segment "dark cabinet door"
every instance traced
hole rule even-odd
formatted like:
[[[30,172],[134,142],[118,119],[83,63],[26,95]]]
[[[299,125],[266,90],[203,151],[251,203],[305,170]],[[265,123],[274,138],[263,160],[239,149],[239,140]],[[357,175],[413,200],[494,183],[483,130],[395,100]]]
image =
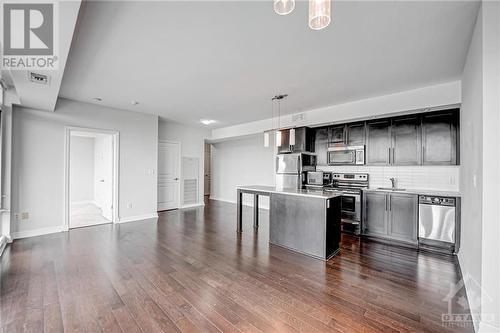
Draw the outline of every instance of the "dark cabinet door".
[[[418,205],[418,196],[411,194],[393,194],[389,194],[389,200],[388,205],[389,209],[388,232],[388,236],[393,239],[415,243],[417,242],[417,227]]]
[[[347,124],[346,129],[347,145],[355,146],[364,145],[365,145],[365,123],[363,122],[364,123]]]
[[[335,143],[340,144],[345,143],[345,125],[340,125],[338,126],[331,126],[330,129],[329,140],[331,143]]]
[[[387,236],[387,211],[388,201],[387,194],[382,192],[363,192],[363,233],[367,235],[382,236]]]
[[[375,165],[388,165],[390,162],[391,139],[390,132],[390,120],[382,120],[380,121],[376,121],[368,122],[366,126],[367,139],[366,142],[366,164]]]
[[[281,144],[278,148],[278,153],[287,153],[292,152],[292,148],[289,143],[289,130],[280,130],[281,134]]]
[[[317,158],[317,165],[327,165],[327,158],[328,136],[328,127],[324,127],[320,128],[315,129],[315,151]]]
[[[424,115],[422,119],[422,151],[422,163],[425,165],[453,165],[457,164],[457,140],[457,112],[448,111],[450,112],[437,112]]]
[[[392,140],[391,163],[395,165],[417,165],[421,164],[421,144],[420,117],[414,116],[416,117],[399,118],[393,119],[391,131],[392,135]]]

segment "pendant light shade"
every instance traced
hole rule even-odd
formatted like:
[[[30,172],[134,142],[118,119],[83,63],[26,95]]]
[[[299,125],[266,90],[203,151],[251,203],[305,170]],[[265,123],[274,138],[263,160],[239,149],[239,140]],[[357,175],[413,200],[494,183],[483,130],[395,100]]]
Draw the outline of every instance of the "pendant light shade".
[[[314,30],[318,30],[322,29],[326,27],[330,24],[331,18],[330,13],[331,15],[331,4],[330,0],[309,0],[309,27]]]
[[[293,146],[294,144],[295,146],[295,128],[291,128],[289,131],[289,144]]]
[[[295,0],[274,0],[274,10],[277,14],[282,15],[286,15],[292,12],[295,6]]]
[[[279,147],[281,146],[281,132],[282,131],[278,130],[276,132],[276,146]]]
[[[269,147],[269,138],[270,140],[269,132],[264,132],[264,147],[267,147],[265,148]]]

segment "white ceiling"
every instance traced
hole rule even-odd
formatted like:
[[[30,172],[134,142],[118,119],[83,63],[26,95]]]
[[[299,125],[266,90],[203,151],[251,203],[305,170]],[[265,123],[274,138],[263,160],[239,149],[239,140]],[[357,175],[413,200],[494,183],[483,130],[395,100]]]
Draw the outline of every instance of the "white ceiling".
[[[307,2],[297,2],[294,12],[287,16],[275,15],[270,1],[136,2],[83,2],[61,90],[59,96],[91,103],[93,97],[102,97],[101,105],[156,114],[171,120],[196,125],[202,117],[219,121],[211,127],[219,127],[271,117],[270,97],[278,93],[289,93],[287,113],[295,112],[398,91],[460,79],[479,4],[471,1],[418,2],[398,1],[332,1],[332,25],[321,31],[311,31],[307,24]],[[132,105],[130,101],[139,101],[138,105]]]

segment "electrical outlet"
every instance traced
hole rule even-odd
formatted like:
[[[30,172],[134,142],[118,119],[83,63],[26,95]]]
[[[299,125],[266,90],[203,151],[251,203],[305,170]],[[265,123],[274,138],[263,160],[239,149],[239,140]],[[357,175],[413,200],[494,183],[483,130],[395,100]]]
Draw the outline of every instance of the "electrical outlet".
[[[28,212],[25,212],[21,213],[21,218],[22,220],[26,220],[29,219],[29,214]]]
[[[20,214],[19,213],[15,213],[14,216],[14,217],[16,221],[20,219]]]

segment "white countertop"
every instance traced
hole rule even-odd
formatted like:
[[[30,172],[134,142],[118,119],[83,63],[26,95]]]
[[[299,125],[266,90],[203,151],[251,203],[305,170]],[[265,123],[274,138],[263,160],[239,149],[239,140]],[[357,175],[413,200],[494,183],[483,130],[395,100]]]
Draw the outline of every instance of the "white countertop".
[[[271,186],[253,185],[246,186],[238,186],[237,189],[250,191],[254,191],[268,193],[274,193],[301,196],[327,199],[335,197],[340,196],[340,194],[331,192],[325,192],[321,190],[296,189],[292,188],[279,188]]]
[[[454,197],[461,197],[461,193],[457,191],[443,191],[437,190],[415,189],[406,189],[402,191],[394,191],[386,189],[370,188],[366,189],[363,190],[365,191],[376,192],[381,192],[400,193],[405,194],[403,193],[411,194],[424,195],[433,196]]]

